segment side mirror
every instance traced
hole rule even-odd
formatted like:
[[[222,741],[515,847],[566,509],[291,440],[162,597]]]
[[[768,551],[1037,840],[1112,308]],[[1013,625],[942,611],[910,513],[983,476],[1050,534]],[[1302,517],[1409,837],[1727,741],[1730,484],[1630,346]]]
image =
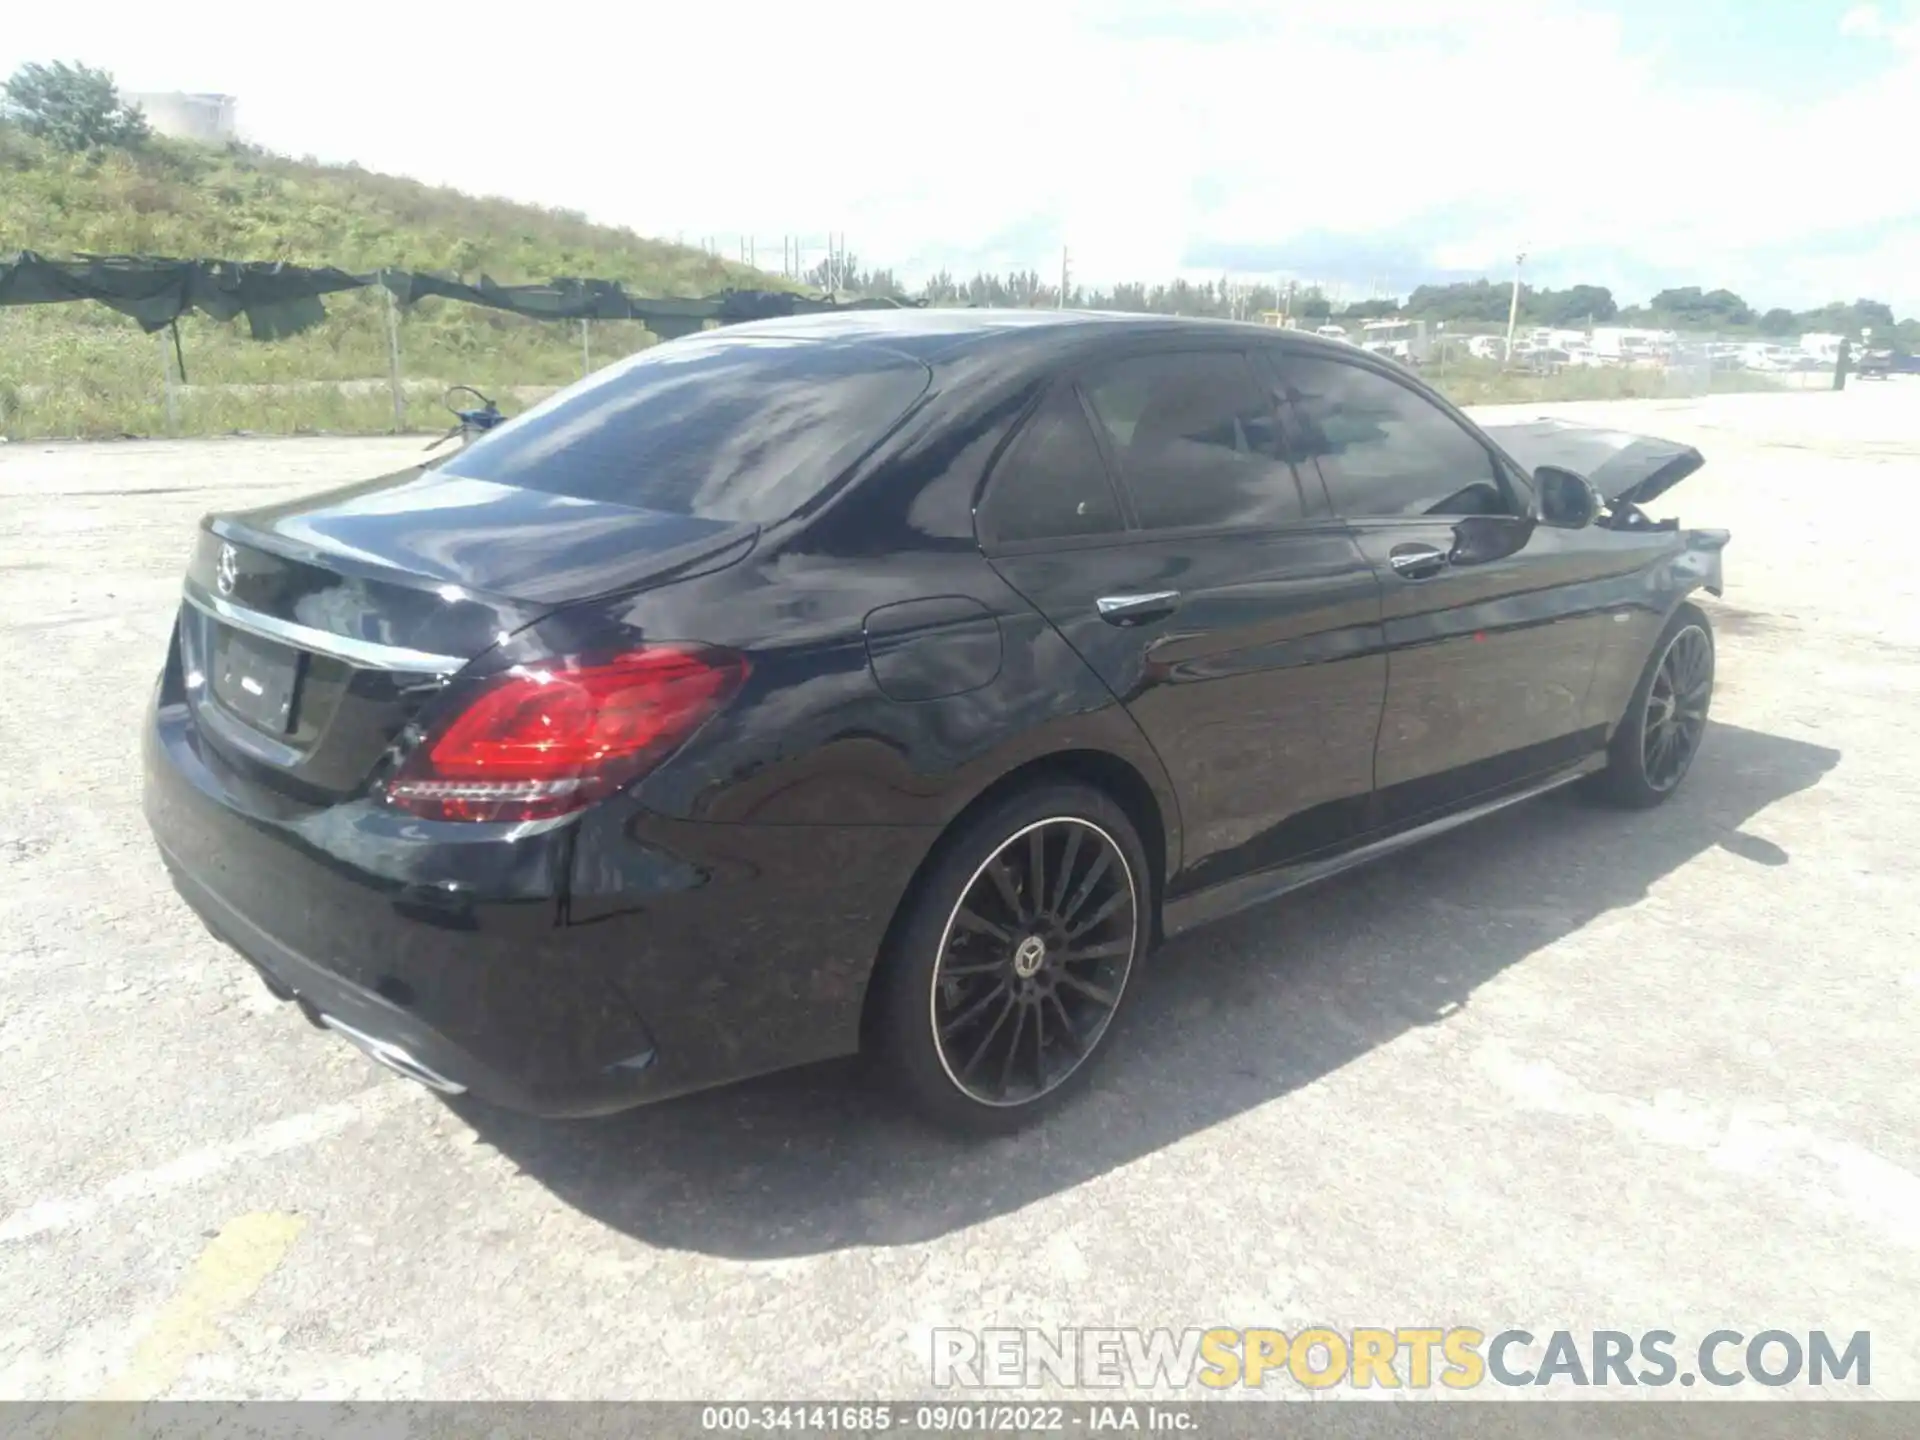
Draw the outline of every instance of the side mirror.
[[[1541,466],[1533,474],[1538,497],[1538,517],[1543,524],[1558,528],[1578,529],[1591,525],[1599,516],[1605,505],[1604,499],[1584,476],[1572,471],[1553,466]]]

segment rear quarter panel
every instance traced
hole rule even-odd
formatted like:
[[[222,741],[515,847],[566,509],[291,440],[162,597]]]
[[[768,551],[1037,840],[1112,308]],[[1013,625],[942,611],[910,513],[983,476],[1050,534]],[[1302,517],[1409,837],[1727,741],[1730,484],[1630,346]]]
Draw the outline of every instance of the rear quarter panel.
[[[945,829],[983,792],[1021,765],[1063,752],[1092,750],[1132,765],[1159,799],[1164,833],[1177,840],[1177,808],[1160,762],[1127,712],[1056,631],[995,573],[975,545],[967,505],[947,506],[968,522],[966,537],[913,533],[840,544],[820,525],[776,536],[730,569],[630,597],[578,606],[542,620],[511,642],[527,654],[645,640],[698,641],[745,653],[752,669],[738,697],[672,757],[622,796],[585,812],[575,828],[565,924],[594,927],[606,971],[641,1016],[673,1014],[674,1033],[660,1035],[659,1082],[664,1092],[740,1077],[856,1050],[867,985],[899,902]]]
[[[975,552],[936,552],[849,563],[789,554],[747,563],[712,580],[646,595],[602,618],[635,638],[693,640],[735,648],[749,655],[752,673],[737,700],[627,797],[654,815],[704,823],[767,826],[879,826],[939,830],[1013,768],[1062,750],[1095,749],[1123,758],[1172,803],[1153,751],[1122,706],[1065,641]]]

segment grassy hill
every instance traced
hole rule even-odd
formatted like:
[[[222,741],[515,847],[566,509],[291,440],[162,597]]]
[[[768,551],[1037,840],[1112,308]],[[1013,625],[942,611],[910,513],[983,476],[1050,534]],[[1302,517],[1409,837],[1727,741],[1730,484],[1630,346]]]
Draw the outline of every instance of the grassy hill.
[[[242,147],[211,149],[155,139],[140,149],[89,156],[61,153],[0,122],[0,254],[28,248],[54,257],[79,252],[275,260],[367,270],[387,265],[518,283],[569,275],[615,279],[640,295],[704,295],[729,286],[778,288],[786,282],[697,250],[590,223],[578,214],[468,195],[366,170],[297,161]],[[180,323],[188,383],[177,392],[173,433],[375,433],[393,428],[384,292],[370,289],[327,297],[327,323],[290,340],[253,342],[243,320],[225,324],[193,315]],[[0,433],[14,438],[167,434],[161,344],[103,305],[84,303],[0,309]],[[472,383],[495,395],[511,414],[534,395],[577,378],[583,371],[580,329],[575,323],[535,321],[450,301],[426,300],[406,314],[401,326],[408,428],[437,431],[445,419],[438,397],[450,383]],[[1427,376],[1462,403],[1674,394],[1666,377],[1631,370],[1579,370],[1553,376],[1519,375],[1484,362],[1456,362]],[[596,366],[652,342],[636,322],[595,322],[590,333]],[[1764,378],[1737,371],[1713,376],[1714,389],[1768,387]]]
[[[62,153],[0,123],[0,254],[28,248],[54,257],[82,251],[283,261],[366,270],[388,265],[519,283],[568,275],[617,279],[636,295],[703,295],[729,286],[778,288],[783,282],[695,249],[588,222],[578,214],[468,195],[350,166],[325,166],[238,147],[220,150],[156,140],[139,150],[92,157]],[[383,293],[373,289],[327,297],[327,323],[288,341],[255,342],[241,320],[223,324],[195,314],[180,323],[188,382],[178,395],[178,433],[372,431],[392,428]],[[95,303],[0,308],[0,429],[13,437],[165,433],[160,343],[127,318]],[[409,384],[409,424],[434,429],[441,416],[434,400],[447,383],[467,382],[499,390],[564,384],[582,373],[579,325],[535,321],[454,302],[428,300],[413,308],[402,322],[403,371]],[[650,342],[635,322],[594,322],[591,341],[596,365]]]

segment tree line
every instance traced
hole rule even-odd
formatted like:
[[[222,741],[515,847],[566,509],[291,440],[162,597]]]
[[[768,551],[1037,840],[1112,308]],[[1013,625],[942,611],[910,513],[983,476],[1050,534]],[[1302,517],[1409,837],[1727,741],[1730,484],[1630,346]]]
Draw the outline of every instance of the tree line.
[[[1525,327],[1584,328],[1606,324],[1772,338],[1822,332],[1859,338],[1863,331],[1905,350],[1920,350],[1920,317],[1898,320],[1887,303],[1865,298],[1797,311],[1778,306],[1761,312],[1733,291],[1692,286],[1663,289],[1642,305],[1621,306],[1607,286],[1578,284],[1559,289],[1521,284],[1517,323]],[[1216,282],[1178,279],[1164,284],[1123,283],[1109,288],[1070,286],[1066,307],[1231,319],[1256,319],[1265,313],[1283,312],[1308,323],[1348,323],[1399,317],[1475,329],[1504,329],[1512,297],[1511,283],[1484,279],[1416,287],[1409,296],[1336,303],[1317,287],[1244,284],[1224,278]],[[979,273],[963,280],[943,270],[918,287],[906,287],[889,268],[864,269],[852,256],[841,258],[830,275],[825,263],[805,277],[810,284],[866,295],[921,299],[931,304],[1052,308],[1063,302],[1059,285],[1031,269],[998,274]]]

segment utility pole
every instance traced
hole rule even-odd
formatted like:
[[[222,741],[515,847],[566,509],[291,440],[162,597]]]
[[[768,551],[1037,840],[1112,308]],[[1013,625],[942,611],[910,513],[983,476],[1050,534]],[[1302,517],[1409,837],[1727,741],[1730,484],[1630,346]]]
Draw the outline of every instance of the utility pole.
[[[1516,256],[1515,269],[1506,339],[1506,353],[1504,365],[1511,365],[1520,293],[1522,269],[1526,255],[1523,249]]]
[[[389,380],[394,419],[394,434],[404,433],[406,422],[404,392],[401,370],[400,325],[399,309],[392,290],[381,286],[386,302],[386,315],[389,356]]]
[[[164,392],[164,407],[167,432],[170,436],[177,432],[177,415],[175,365],[175,358],[169,347],[169,332],[165,329],[155,332],[162,361]],[[399,401],[395,399],[395,433],[401,428]]]
[[[1063,245],[1061,257],[1060,282],[1059,296],[1056,308],[1065,308],[1070,286],[1070,275],[1069,252]]]

